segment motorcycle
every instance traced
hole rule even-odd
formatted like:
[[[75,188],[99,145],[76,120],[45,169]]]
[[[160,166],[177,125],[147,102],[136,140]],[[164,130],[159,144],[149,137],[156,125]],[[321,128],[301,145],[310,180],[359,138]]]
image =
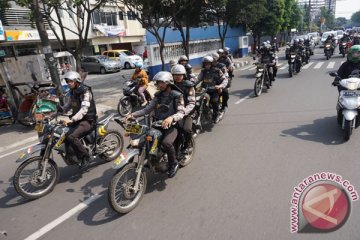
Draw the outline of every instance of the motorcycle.
[[[295,73],[299,73],[301,70],[302,63],[301,62],[301,58],[298,53],[292,52],[290,54],[290,58],[288,62],[289,66],[289,76],[292,77]]]
[[[147,177],[145,171],[147,169],[154,173],[166,173],[168,169],[168,160],[167,155],[158,141],[161,137],[161,132],[157,129],[161,128],[162,121],[158,121],[151,123],[149,117],[145,116],[143,124],[135,120],[131,123],[126,123],[120,119],[114,119],[126,132],[130,137],[130,142],[127,153],[123,153],[120,157],[113,162],[112,168],[117,170],[112,178],[108,188],[108,200],[111,207],[117,212],[124,214],[130,212],[138,205],[144,194],[147,184]],[[188,143],[189,149],[184,149],[185,138],[180,128],[174,144],[177,158],[181,167],[186,166],[191,163],[195,150],[195,142],[193,139]]]
[[[324,48],[324,52],[327,60],[329,60],[333,54],[333,50],[332,45],[331,43],[325,43]]]
[[[336,72],[331,72],[330,76],[336,77],[338,81],[333,82],[338,84],[332,84],[338,86],[339,92],[338,102],[336,107],[337,111],[337,121],[344,131],[344,137],[345,141],[349,141],[353,129],[358,127],[360,124],[360,117],[359,113],[360,103],[360,73],[352,74],[349,78],[345,79],[339,79],[339,78]]]
[[[27,151],[22,153],[16,161],[21,164],[15,172],[13,182],[16,191],[25,198],[30,199],[37,199],[50,193],[58,182],[59,176],[59,169],[53,157],[52,150],[58,152],[67,165],[74,165],[80,163],[72,146],[67,144],[65,140],[67,135],[71,128],[64,125],[62,121],[58,121],[57,117],[52,119],[46,118],[42,121],[36,124],[35,129],[38,132],[39,140],[38,144],[27,149]],[[93,160],[97,155],[103,160],[107,162],[112,161],[119,156],[123,148],[124,143],[122,135],[117,130],[108,130],[109,121],[113,118],[114,114],[112,114],[99,121],[97,121],[92,131],[80,140]]]
[[[340,55],[341,53],[344,58],[345,56],[348,52],[348,43],[346,42],[341,42],[339,45],[339,49]]]
[[[119,101],[117,109],[119,114],[124,117],[130,113],[132,112],[133,108],[137,107],[141,107],[142,101],[141,97],[137,94],[137,89],[138,83],[139,82],[130,80],[125,82],[125,85],[123,89],[123,94],[124,96]],[[146,89],[144,92],[146,100],[149,102],[151,101],[151,97],[148,91]],[[123,78],[125,78],[124,75]]]
[[[273,77],[273,69],[270,64],[256,63],[253,64],[256,65],[256,73],[255,75],[256,79],[254,85],[254,90],[255,96],[260,96],[260,95],[262,92],[264,85],[268,88],[269,90],[272,85]]]

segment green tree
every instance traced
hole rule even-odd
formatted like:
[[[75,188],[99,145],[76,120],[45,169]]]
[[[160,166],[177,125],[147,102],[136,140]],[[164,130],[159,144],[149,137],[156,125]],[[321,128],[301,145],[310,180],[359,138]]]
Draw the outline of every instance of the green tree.
[[[165,46],[164,42],[165,42],[166,31],[173,22],[172,18],[169,14],[170,10],[168,5],[174,2],[173,1],[163,0],[120,0],[116,3],[121,3],[125,5],[129,10],[134,17],[140,22],[145,29],[155,37],[159,46],[159,53],[162,64],[162,70],[165,70],[165,61],[163,51]]]
[[[89,32],[91,29],[92,23],[91,21],[93,13],[101,8],[109,0],[99,0],[95,1],[90,4],[90,1],[72,0],[74,1],[60,0],[43,0],[43,4],[41,8],[43,12],[45,17],[48,21],[50,27],[54,33],[58,42],[62,49],[70,52],[74,57],[76,61],[77,70],[80,70],[81,66],[81,62],[80,62],[83,52],[87,45]],[[60,15],[60,11],[65,11],[63,12],[69,13],[67,17],[71,19],[71,21],[75,28],[70,27],[63,24],[63,21]],[[66,37],[66,32],[74,34],[77,38],[77,42],[75,48],[71,48]],[[55,27],[57,25],[60,32],[57,31]]]
[[[360,24],[360,11],[355,12],[351,17],[351,21],[354,23],[352,24],[359,26]]]
[[[335,27],[344,27],[348,22],[349,21],[345,18],[343,17],[339,17],[337,18],[336,18],[334,23]]]
[[[189,42],[191,37],[190,34],[190,27],[194,27],[199,25],[201,16],[199,13],[202,9],[204,5],[203,1],[193,0],[179,0],[172,2],[170,1],[168,5],[170,11],[169,14],[172,18],[174,25],[180,33],[182,40],[182,45],[186,56],[189,57]]]
[[[247,31],[250,31],[254,39],[254,44],[259,43],[262,34],[263,29],[261,25],[266,21],[265,17],[267,16],[267,12],[266,5],[267,4],[266,0],[243,0],[241,1],[237,1],[234,5],[234,10],[236,10],[234,24],[240,24],[245,26]],[[254,48],[256,46],[253,46],[253,50]]]

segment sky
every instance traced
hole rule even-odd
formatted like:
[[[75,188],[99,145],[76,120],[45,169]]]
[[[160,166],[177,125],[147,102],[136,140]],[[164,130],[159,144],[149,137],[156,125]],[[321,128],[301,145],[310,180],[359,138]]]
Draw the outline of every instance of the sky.
[[[346,17],[344,18],[350,19],[353,13],[360,11],[360,1],[358,0],[336,0],[336,7],[335,18],[342,17]]]

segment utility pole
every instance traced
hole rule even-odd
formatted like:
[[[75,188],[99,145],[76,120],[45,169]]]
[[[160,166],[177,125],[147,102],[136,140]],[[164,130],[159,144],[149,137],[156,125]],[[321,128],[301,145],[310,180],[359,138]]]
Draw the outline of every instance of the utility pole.
[[[311,21],[311,0],[309,0],[309,8],[308,19],[309,17],[308,22],[308,32],[312,31],[311,30],[311,25],[310,27]]]
[[[62,87],[59,76],[57,70],[57,61],[54,57],[52,50],[47,32],[45,28],[45,25],[42,13],[40,12],[39,3],[40,5],[39,0],[32,0],[32,3],[30,4],[30,8],[33,12],[34,13],[36,26],[40,37],[43,48],[43,52],[45,56],[45,61],[49,69],[50,74],[53,84],[54,82],[57,86],[57,92],[58,96],[62,96]],[[60,98],[61,104],[62,102],[62,98]]]

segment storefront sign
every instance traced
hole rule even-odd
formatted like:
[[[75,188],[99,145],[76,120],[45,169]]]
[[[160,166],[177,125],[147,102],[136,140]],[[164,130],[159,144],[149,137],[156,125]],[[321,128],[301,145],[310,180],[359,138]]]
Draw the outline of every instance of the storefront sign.
[[[0,21],[0,41],[4,41],[5,39],[4,31],[1,20]]]
[[[37,30],[6,30],[5,32],[6,40],[9,41],[23,41],[36,40],[40,40],[40,38],[39,34]],[[56,38],[52,30],[47,30],[48,35],[49,39],[56,39]]]
[[[123,27],[115,26],[108,26],[98,25],[94,25],[94,28],[100,32],[105,36],[114,37],[112,36],[117,36],[121,37],[126,36],[126,31]]]

